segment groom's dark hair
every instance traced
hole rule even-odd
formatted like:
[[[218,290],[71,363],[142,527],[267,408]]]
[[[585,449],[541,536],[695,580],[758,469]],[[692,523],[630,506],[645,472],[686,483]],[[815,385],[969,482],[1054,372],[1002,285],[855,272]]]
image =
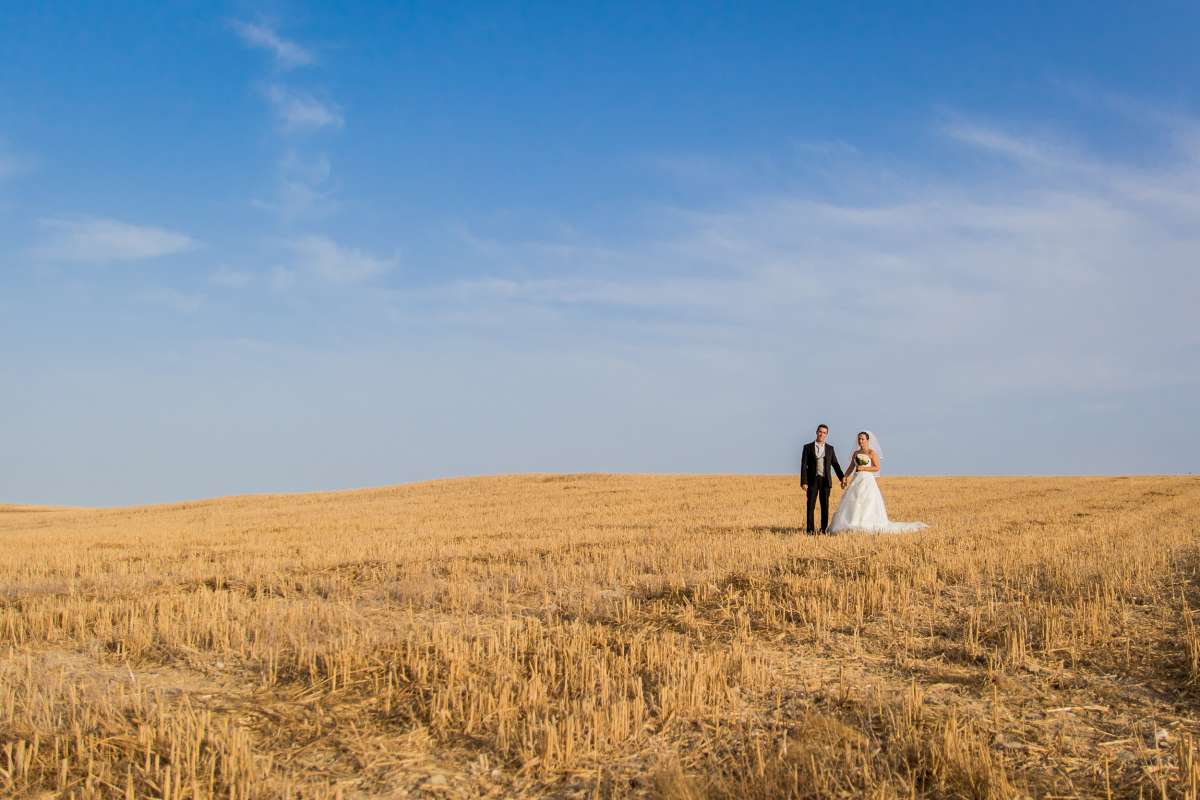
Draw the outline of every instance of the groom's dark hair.
[[[829,428],[826,424],[822,423],[817,426],[817,430],[824,428],[828,433],[829,429]]]

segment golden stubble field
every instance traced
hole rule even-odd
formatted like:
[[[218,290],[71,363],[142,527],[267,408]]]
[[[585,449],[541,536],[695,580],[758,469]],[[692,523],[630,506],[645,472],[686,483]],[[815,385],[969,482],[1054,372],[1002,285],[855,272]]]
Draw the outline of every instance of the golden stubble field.
[[[794,476],[532,475],[443,481],[342,493],[242,497],[141,508],[76,511],[0,505],[0,797],[142,798],[411,797],[1190,797],[1200,792],[1200,574],[1200,478],[881,478],[892,519],[930,521],[932,530],[896,536],[805,537],[801,494]]]

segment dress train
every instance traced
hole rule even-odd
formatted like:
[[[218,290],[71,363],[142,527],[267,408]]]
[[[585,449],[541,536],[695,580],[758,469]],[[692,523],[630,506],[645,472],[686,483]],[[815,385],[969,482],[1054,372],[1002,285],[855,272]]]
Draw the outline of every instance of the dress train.
[[[884,500],[877,484],[875,472],[855,471],[851,484],[841,497],[839,504],[832,518],[828,529],[830,533],[861,531],[877,533],[899,533],[915,531],[928,527],[924,522],[891,522],[888,518]]]

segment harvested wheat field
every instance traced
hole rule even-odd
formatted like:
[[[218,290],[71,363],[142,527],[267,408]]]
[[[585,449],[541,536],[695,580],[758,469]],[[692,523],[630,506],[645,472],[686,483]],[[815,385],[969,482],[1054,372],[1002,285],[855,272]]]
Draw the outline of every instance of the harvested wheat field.
[[[930,521],[930,531],[894,536],[804,537],[802,500],[795,477],[532,475],[443,481],[342,493],[240,497],[153,507],[92,510],[0,506],[0,790],[4,797],[142,798],[587,797],[1197,797],[1200,790],[1200,574],[1200,478],[882,478],[892,519]]]

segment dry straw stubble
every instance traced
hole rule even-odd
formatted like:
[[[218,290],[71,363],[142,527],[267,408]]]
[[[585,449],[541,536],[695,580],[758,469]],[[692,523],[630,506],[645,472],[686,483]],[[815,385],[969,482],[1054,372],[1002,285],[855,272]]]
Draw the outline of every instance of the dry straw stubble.
[[[0,792],[5,796],[223,798],[412,796],[827,797],[1198,796],[1200,769],[1195,750],[1200,679],[1199,478],[882,478],[893,517],[933,522],[932,530],[905,536],[804,537],[799,487],[789,477],[537,475],[443,481],[346,493],[233,498],[146,508],[87,510],[0,507]]]

